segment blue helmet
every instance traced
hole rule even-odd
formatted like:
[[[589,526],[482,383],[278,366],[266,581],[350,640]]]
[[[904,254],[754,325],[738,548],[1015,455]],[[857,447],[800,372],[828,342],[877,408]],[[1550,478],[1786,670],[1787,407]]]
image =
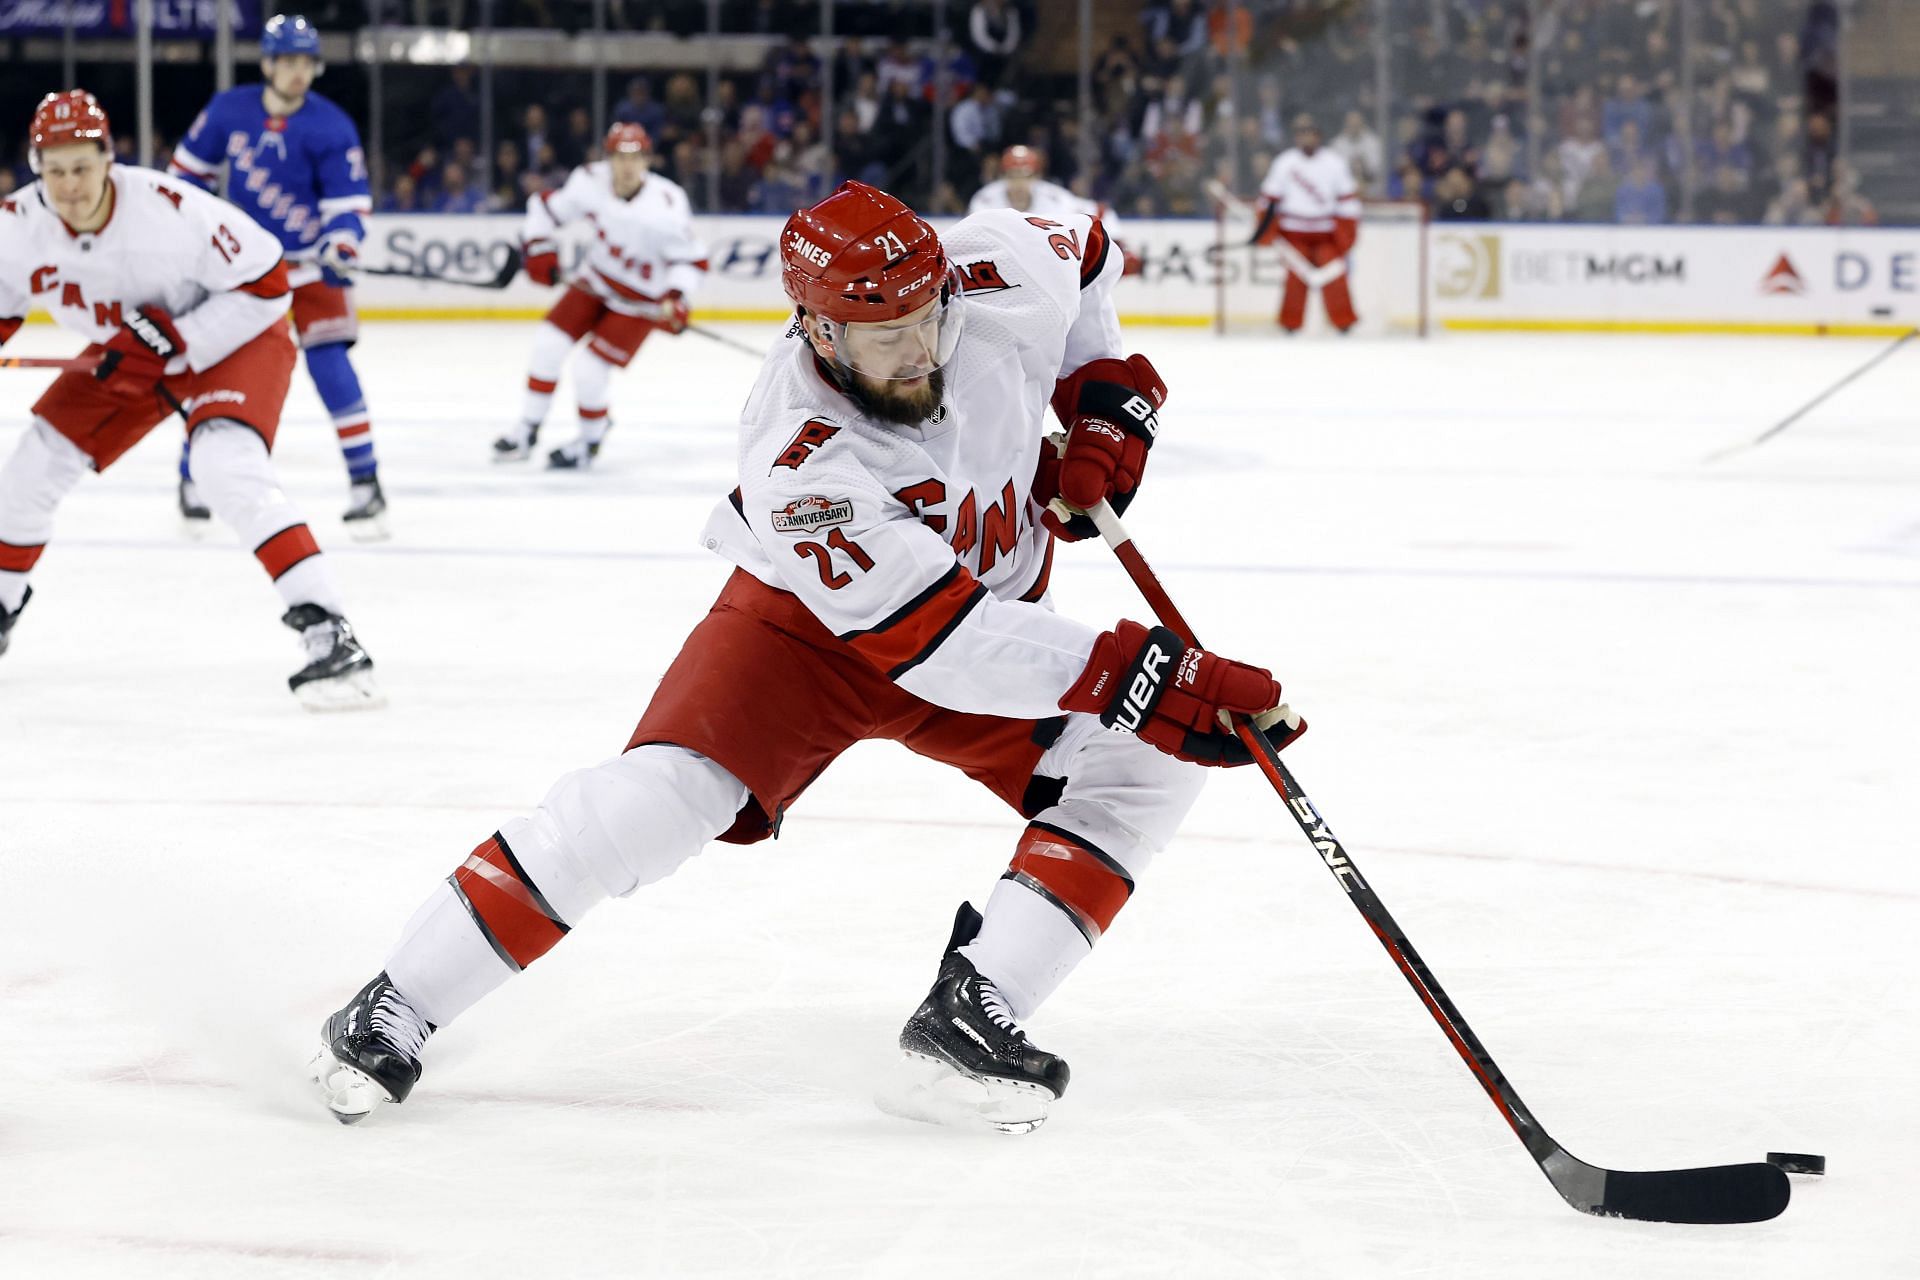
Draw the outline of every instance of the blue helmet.
[[[263,29],[260,44],[261,58],[268,59],[282,56],[305,54],[317,60],[321,59],[321,40],[317,30],[304,16],[280,14],[269,19]]]

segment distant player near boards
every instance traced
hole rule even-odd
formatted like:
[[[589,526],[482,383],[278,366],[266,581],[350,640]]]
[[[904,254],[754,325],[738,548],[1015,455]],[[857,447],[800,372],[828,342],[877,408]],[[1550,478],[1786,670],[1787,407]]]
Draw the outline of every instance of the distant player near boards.
[[[348,352],[358,339],[358,318],[350,291],[366,229],[363,219],[371,210],[366,164],[357,129],[343,109],[309,88],[323,70],[319,32],[302,16],[277,15],[266,22],[261,39],[262,83],[237,87],[213,97],[174,150],[171,172],[213,191],[221,164],[229,165],[229,198],[278,239],[287,258],[293,291],[292,316],[312,382],[331,417],[350,480],[349,506],[342,519],[357,540],[385,539],[387,502],[380,484],[368,408]],[[187,452],[181,459],[181,510],[189,520],[208,516],[195,491]]]
[[[288,609],[281,620],[299,633],[308,661],[288,682],[304,704],[315,710],[378,706],[370,659],[345,620],[339,588],[308,527],[279,486],[269,456],[297,355],[286,324],[290,287],[279,244],[233,205],[160,173],[113,163],[108,116],[91,94],[76,89],[43,98],[29,126],[29,159],[38,180],[0,202],[0,343],[16,332],[31,308],[44,308],[60,326],[86,336],[96,366],[61,373],[33,407],[33,421],[0,472],[0,652],[4,652],[31,593],[27,579],[46,547],[58,504],[87,471],[102,472],[164,419],[185,417],[204,499],[265,568]]]
[[[738,486],[709,517],[704,544],[735,566],[711,611],[689,635],[620,756],[561,778],[532,816],[509,821],[480,843],[414,914],[381,972],[327,1022],[312,1069],[328,1107],[347,1123],[413,1090],[425,1040],[559,942],[595,904],[666,877],[713,839],[748,844],[769,838],[814,778],[857,741],[885,738],[967,773],[1029,822],[982,911],[961,905],[934,984],[901,1033],[901,1075],[885,1107],[911,1117],[1022,1133],[1039,1125],[1069,1080],[1066,1062],[1032,1044],[1022,1026],[1107,929],[1199,793],[1205,765],[1249,761],[1222,713],[1253,714],[1283,744],[1303,729],[1268,673],[1186,645],[1171,629],[1123,621],[1104,631],[1053,612],[1048,587],[1055,541],[1094,532],[1082,510],[1105,498],[1123,507],[1139,485],[1166,388],[1143,355],[1125,356],[1111,293],[1121,269],[1099,220],[1077,212],[1051,218],[998,210],[967,217],[943,237],[896,198],[854,181],[788,220],[778,241],[784,287],[796,311],[743,407]],[[1066,432],[1049,440],[1042,415],[1050,402]]]
[[[1291,336],[1303,328],[1310,285],[1318,280],[1330,324],[1344,335],[1358,323],[1346,274],[1350,254],[1356,242],[1362,208],[1351,171],[1343,155],[1322,146],[1321,134],[1312,116],[1302,113],[1292,122],[1293,146],[1274,159],[1261,185],[1258,221],[1249,243],[1256,245],[1279,244],[1287,272],[1277,319],[1282,330]]]
[[[969,203],[968,214],[974,214],[993,209],[1008,209],[1053,218],[1077,212],[1099,217],[1113,245],[1122,250],[1124,274],[1137,274],[1140,270],[1140,260],[1125,250],[1117,217],[1100,202],[1078,196],[1067,188],[1041,177],[1044,167],[1042,154],[1022,144],[1004,149],[999,162],[1000,177],[978,189]]]
[[[707,249],[694,233],[687,193],[669,178],[650,173],[651,139],[639,124],[618,123],[606,134],[603,160],[576,168],[561,189],[529,199],[522,235],[525,271],[539,285],[562,284],[556,230],[582,220],[591,230],[582,271],[571,279],[535,335],[520,423],[493,443],[495,461],[519,461],[531,454],[569,353],[584,339],[585,347],[573,363],[579,425],[578,438],[548,453],[549,468],[587,468],[596,457],[611,426],[609,388],[613,372],[626,367],[653,331],[680,334],[688,324],[690,299],[708,271]]]

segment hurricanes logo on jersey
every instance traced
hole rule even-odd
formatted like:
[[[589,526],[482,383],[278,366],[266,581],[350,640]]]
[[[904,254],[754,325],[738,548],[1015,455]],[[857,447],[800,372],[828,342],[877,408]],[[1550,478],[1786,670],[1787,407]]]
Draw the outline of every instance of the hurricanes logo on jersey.
[[[798,430],[774,462],[773,466],[796,470],[810,458],[813,452],[839,432],[840,428],[822,419],[816,418],[808,421]]]
[[[1009,284],[993,260],[984,260],[962,266],[963,278],[962,288],[965,293],[991,292],[1005,290],[1019,286]]]

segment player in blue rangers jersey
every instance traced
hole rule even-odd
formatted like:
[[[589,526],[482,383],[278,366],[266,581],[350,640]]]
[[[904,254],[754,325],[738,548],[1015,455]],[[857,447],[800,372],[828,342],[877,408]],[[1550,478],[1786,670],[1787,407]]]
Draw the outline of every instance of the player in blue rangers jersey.
[[[351,480],[350,507],[344,517],[348,530],[362,541],[386,537],[385,510],[366,403],[347,353],[357,338],[358,318],[348,292],[371,204],[364,156],[356,126],[338,105],[309,89],[323,69],[318,31],[302,16],[277,15],[266,22],[261,41],[263,83],[238,87],[214,96],[173,153],[173,173],[212,190],[222,163],[230,165],[228,198],[281,240],[294,289],[292,314],[309,373],[332,418]],[[186,453],[181,460],[181,510],[190,519],[205,519],[206,511],[193,489]]]

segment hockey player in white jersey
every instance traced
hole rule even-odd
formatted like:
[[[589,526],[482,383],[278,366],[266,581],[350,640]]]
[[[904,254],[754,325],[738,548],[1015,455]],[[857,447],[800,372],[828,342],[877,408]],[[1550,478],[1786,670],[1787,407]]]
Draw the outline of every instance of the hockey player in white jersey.
[[[90,93],[74,90],[45,97],[30,126],[29,153],[37,181],[0,202],[0,343],[11,337],[34,306],[88,340],[89,369],[64,371],[34,405],[31,424],[0,472],[0,652],[4,651],[32,591],[27,582],[51,535],[55,509],[84,473],[103,471],[162,421],[176,415],[185,418],[202,495],[264,567],[287,608],[282,622],[299,632],[307,662],[288,682],[304,704],[316,710],[378,706],[371,662],[344,618],[341,592],[308,527],[278,485],[269,456],[297,355],[286,322],[291,291],[276,238],[226,201],[155,172],[114,164],[107,115]]]
[[[1346,158],[1321,145],[1321,134],[1312,116],[1302,113],[1293,121],[1293,146],[1274,159],[1261,186],[1258,222],[1250,242],[1256,245],[1280,243],[1287,271],[1277,322],[1288,335],[1299,332],[1304,325],[1310,278],[1318,279],[1329,321],[1342,335],[1351,331],[1357,322],[1346,274],[1347,259],[1355,243],[1362,208]]]
[[[575,440],[549,452],[548,466],[563,469],[585,468],[597,456],[609,427],[609,386],[614,370],[625,368],[652,331],[680,334],[688,324],[690,299],[708,270],[707,251],[694,232],[687,193],[672,180],[650,172],[651,141],[638,124],[615,123],[603,144],[607,159],[577,168],[561,189],[529,200],[522,234],[525,271],[542,285],[560,284],[558,247],[553,237],[559,226],[585,219],[593,233],[581,273],[570,280],[536,334],[520,423],[493,443],[495,461],[518,461],[530,456],[570,351],[584,339],[585,348],[574,361],[574,386],[580,432]]]
[[[414,914],[379,974],[326,1023],[313,1073],[335,1117],[351,1123],[415,1087],[425,1040],[566,936],[595,904],[666,877],[712,839],[748,844],[770,837],[810,782],[855,741],[887,737],[977,779],[1028,822],[983,910],[961,905],[934,984],[901,1033],[901,1072],[884,1105],[911,1117],[1024,1133],[1040,1123],[1069,1080],[1066,1062],[1032,1043],[1021,1025],[1090,952],[1197,797],[1205,765],[1249,760],[1221,713],[1255,714],[1284,743],[1301,731],[1269,673],[1187,646],[1172,630],[1122,621],[1105,631],[1053,612],[1048,587],[1055,541],[1092,532],[1080,509],[1137,493],[1166,388],[1143,355],[1124,355],[1111,293],[1121,266],[1096,218],[991,212],[966,218],[943,238],[895,198],[852,181],[787,222],[780,239],[783,284],[797,311],[786,336],[770,354],[742,412],[737,487],[710,516],[703,542],[735,566],[711,611],[689,636],[620,756],[561,778],[532,816],[510,820],[481,842]],[[1065,431],[1050,441],[1043,416],[1050,402]]]
[[[1067,188],[1042,178],[1043,162],[1040,153],[1024,145],[1007,147],[1002,154],[999,167],[1001,177],[980,187],[969,202],[969,215],[993,209],[1006,209],[1053,218],[1078,213],[1098,217],[1112,243],[1122,251],[1125,274],[1136,274],[1140,268],[1139,260],[1125,250],[1117,217],[1099,202],[1077,196]]]

